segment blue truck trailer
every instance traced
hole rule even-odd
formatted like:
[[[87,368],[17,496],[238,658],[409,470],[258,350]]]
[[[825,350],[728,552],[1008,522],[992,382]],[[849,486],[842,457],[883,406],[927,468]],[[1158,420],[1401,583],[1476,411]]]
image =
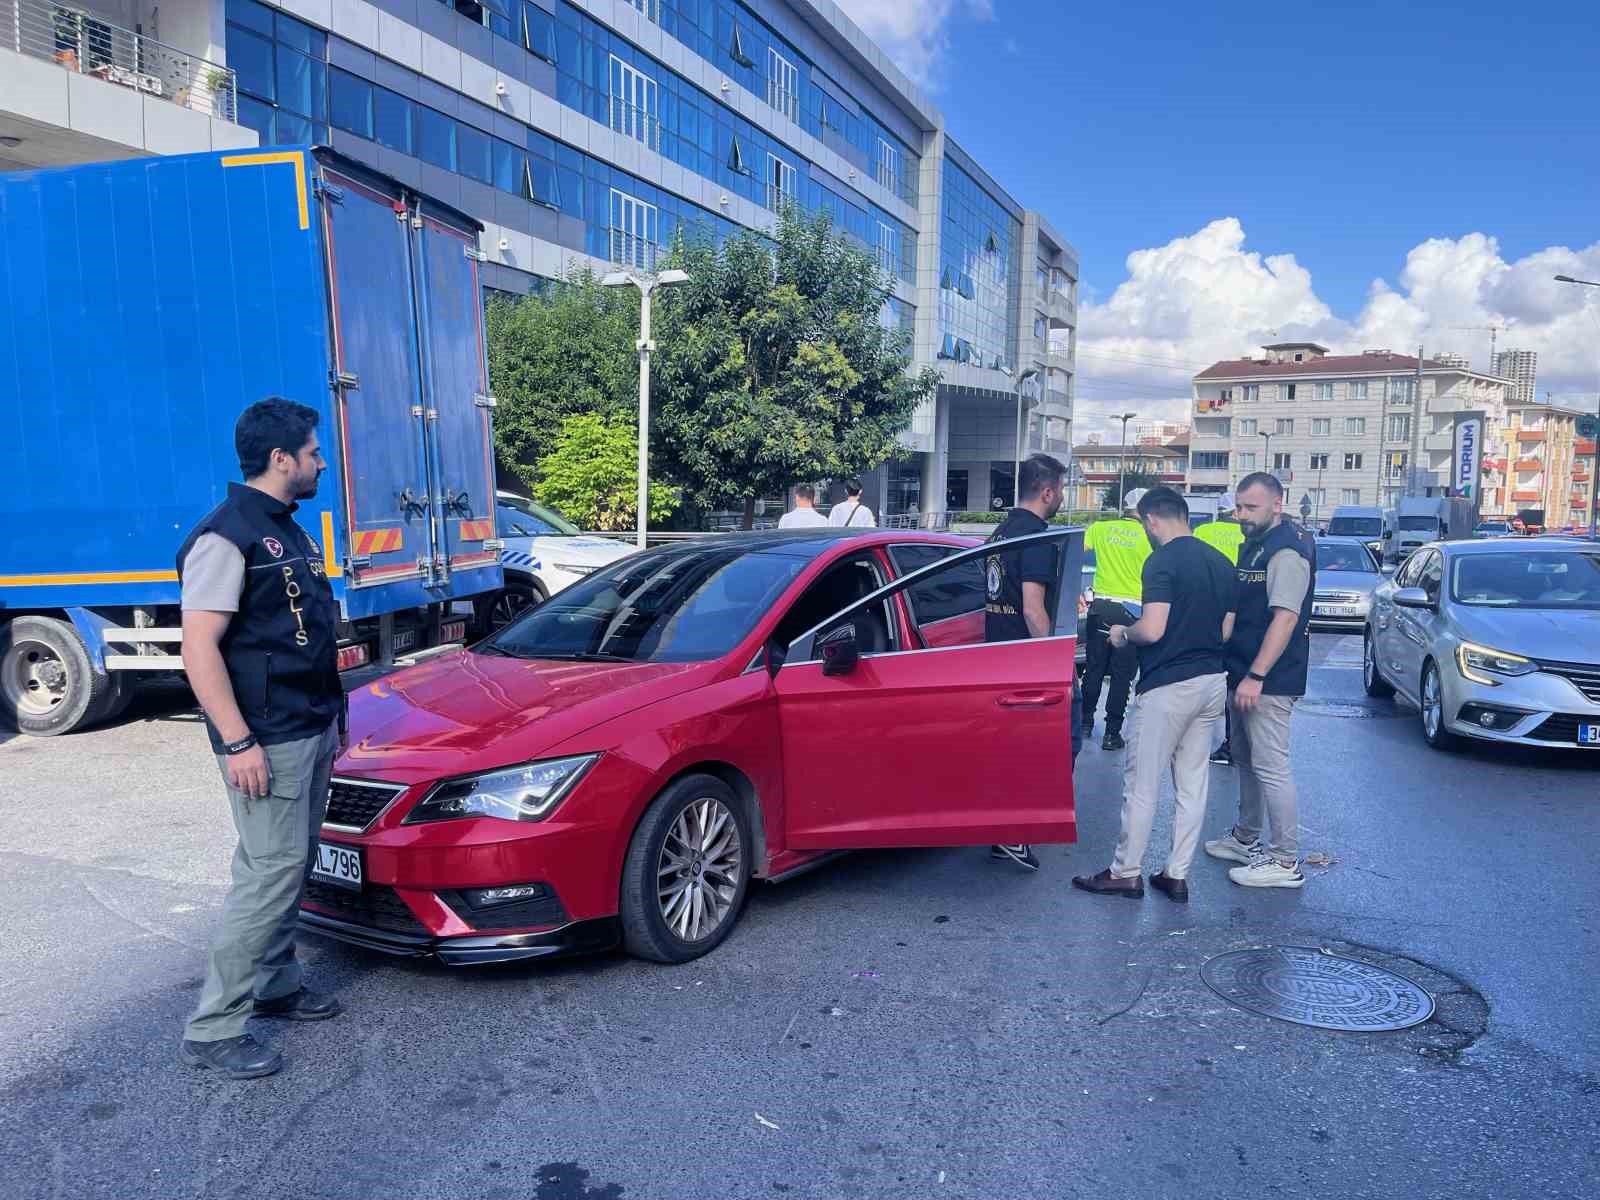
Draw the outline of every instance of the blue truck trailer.
[[[302,504],[297,517],[319,546],[341,608],[340,668],[465,637],[471,599],[503,586],[494,521],[494,472],[476,224],[472,218],[322,148],[185,155],[0,174],[0,558],[0,711],[26,733],[54,735],[117,715],[144,673],[182,670],[177,548],[239,474],[232,433],[239,412],[264,396],[283,396],[316,408],[328,465],[317,497]]]

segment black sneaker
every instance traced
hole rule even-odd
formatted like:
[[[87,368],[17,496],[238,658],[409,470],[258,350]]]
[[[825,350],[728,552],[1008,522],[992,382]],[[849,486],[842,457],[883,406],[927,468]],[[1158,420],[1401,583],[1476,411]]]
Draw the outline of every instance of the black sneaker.
[[[1125,749],[1126,743],[1119,731],[1108,731],[1101,742],[1102,749],[1108,751],[1119,751]]]
[[[1031,871],[1038,871],[1041,864],[1029,845],[1018,844],[1016,845],[995,845],[991,847],[991,858],[997,860],[1009,860]]]
[[[213,1041],[183,1040],[180,1051],[180,1061],[197,1068],[221,1071],[233,1080],[247,1080],[275,1074],[282,1066],[282,1056],[278,1051],[259,1043],[250,1033],[238,1037]]]
[[[317,993],[303,987],[295,992],[282,997],[269,1000],[255,999],[252,1014],[257,1017],[267,1017],[300,1021],[315,1021],[329,1019],[342,1013],[342,1004],[335,998]]]
[[[1223,765],[1232,765],[1231,749],[1228,741],[1224,740],[1209,756],[1209,763]]]

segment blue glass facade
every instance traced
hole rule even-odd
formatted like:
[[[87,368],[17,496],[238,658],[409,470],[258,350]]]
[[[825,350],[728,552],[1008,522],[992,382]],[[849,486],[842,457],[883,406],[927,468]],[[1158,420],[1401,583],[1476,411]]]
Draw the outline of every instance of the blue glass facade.
[[[948,157],[945,162],[942,200],[938,308],[940,338],[938,357],[988,368],[1010,367],[1018,332],[1020,222],[975,179]]]
[[[325,143],[328,139],[328,101],[326,79],[326,34],[287,15],[248,0],[233,0],[228,4],[225,43],[227,64],[236,71],[239,123],[257,131],[263,144]]]

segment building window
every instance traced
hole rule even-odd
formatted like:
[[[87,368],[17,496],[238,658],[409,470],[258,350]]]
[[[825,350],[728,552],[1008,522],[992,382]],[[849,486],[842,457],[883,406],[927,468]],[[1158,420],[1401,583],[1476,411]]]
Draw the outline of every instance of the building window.
[[[875,177],[880,186],[893,193],[899,194],[900,188],[899,182],[901,167],[900,150],[881,136],[877,141],[877,151]]]
[[[624,3],[632,7],[648,20],[659,23],[660,18],[659,11],[659,0],[623,0]]]
[[[1312,436],[1331,436],[1331,418],[1313,418],[1311,422],[1311,432]]]
[[[491,139],[488,134],[464,122],[459,122],[457,128],[457,148],[458,172],[481,183],[490,184],[493,179],[490,146]]]
[[[1290,470],[1292,455],[1288,452],[1275,452],[1273,456],[1273,466],[1274,470]]]
[[[610,128],[653,149],[659,147],[659,126],[656,116],[658,109],[658,82],[613,54],[610,58]]]
[[[372,84],[358,77],[337,69],[332,72],[330,91],[332,124],[337,128],[369,140],[373,140]]]
[[[1363,468],[1363,455],[1360,453],[1347,452],[1344,456],[1344,470],[1359,470]]]
[[[1034,321],[1034,334],[1035,338],[1042,342],[1047,342],[1048,338],[1048,326],[1046,318],[1036,314]]]
[[[1225,404],[1230,403],[1234,399],[1233,392],[1233,388],[1229,387],[1220,388],[1218,404]]]
[[[1238,453],[1238,465],[1241,471],[1252,471],[1256,468],[1257,462],[1257,457],[1255,452],[1249,452],[1247,451]]]
[[[1333,382],[1318,382],[1313,384],[1313,399],[1319,401],[1332,401],[1333,397]]]
[[[736,23],[733,29],[728,51],[730,58],[739,65],[748,68],[754,68],[755,61],[749,58],[744,48],[742,35],[740,27]]]
[[[1191,454],[1191,466],[1197,470],[1227,470],[1229,466],[1229,454],[1225,451],[1202,451]]]
[[[1388,470],[1389,478],[1393,480],[1403,479],[1406,473],[1409,455],[1405,452],[1392,452],[1388,457]]]
[[[1276,420],[1275,435],[1292,435],[1294,431],[1294,420],[1291,418],[1279,418]]]
[[[523,11],[523,43],[526,49],[537,57],[551,64],[556,63],[556,26],[554,18],[530,0],[524,0]]]
[[[240,124],[257,131],[263,146],[328,141],[328,84],[325,60],[327,35],[287,15],[246,0],[233,0],[226,9],[225,47],[226,61],[236,72],[237,102],[235,115]]]
[[[1279,400],[1291,402],[1297,399],[1297,385],[1293,383],[1279,384]]]
[[[1360,400],[1364,401],[1368,399],[1368,381],[1362,380],[1348,382],[1348,399],[1353,400]]]
[[[374,87],[373,92],[373,109],[375,138],[381,145],[406,154],[414,154],[412,118],[413,104],[407,99],[382,87]]]
[[[788,116],[791,121],[798,121],[798,68],[774,48],[768,47],[768,71],[767,98],[769,105]]]
[[[1308,489],[1307,493],[1311,499],[1314,505],[1319,506],[1327,504],[1327,493],[1325,488]]]
[[[1341,503],[1347,505],[1357,505],[1360,503],[1361,495],[1359,488],[1345,488],[1341,490]]]
[[[1329,453],[1314,453],[1310,455],[1309,462],[1310,469],[1315,470],[1324,470],[1328,468]]]
[[[1388,438],[1392,441],[1409,441],[1411,420],[1410,416],[1406,414],[1392,415],[1388,418]]]
[[[796,193],[796,172],[793,166],[775,155],[768,153],[767,207],[775,211],[781,210],[784,206],[794,202]]]
[[[1247,403],[1256,403],[1259,399],[1260,389],[1260,385],[1243,385],[1243,391],[1242,402]]]
[[[1240,418],[1237,423],[1239,436],[1256,436],[1258,432],[1258,423],[1257,419],[1251,418]]]
[[[1362,417],[1346,417],[1345,422],[1345,435],[1350,436],[1364,435],[1366,430],[1366,419]]]
[[[1416,380],[1412,377],[1396,377],[1388,380],[1388,402],[1392,404],[1412,404],[1414,397]]]
[[[615,263],[646,270],[653,270],[657,240],[658,211],[656,206],[643,202],[612,187],[610,194],[610,260]]]
[[[418,106],[415,110],[415,120],[416,150],[418,157],[438,168],[452,172],[456,171],[455,141],[456,121],[428,107]]]

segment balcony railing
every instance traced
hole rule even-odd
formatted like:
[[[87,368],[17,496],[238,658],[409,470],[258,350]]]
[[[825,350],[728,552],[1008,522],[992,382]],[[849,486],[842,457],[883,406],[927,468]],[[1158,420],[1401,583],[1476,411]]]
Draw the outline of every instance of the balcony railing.
[[[0,0],[0,43],[24,55],[58,63],[62,67],[165,100],[188,109],[231,121],[236,120],[236,73],[227,68],[111,23],[98,14],[42,0]]]
[[[635,140],[653,151],[660,151],[660,122],[652,111],[626,102],[614,95],[610,100],[610,128],[625,137]]]
[[[612,263],[644,271],[654,271],[658,257],[664,257],[667,248],[657,245],[644,236],[619,228],[610,228],[609,233],[609,259]]]

